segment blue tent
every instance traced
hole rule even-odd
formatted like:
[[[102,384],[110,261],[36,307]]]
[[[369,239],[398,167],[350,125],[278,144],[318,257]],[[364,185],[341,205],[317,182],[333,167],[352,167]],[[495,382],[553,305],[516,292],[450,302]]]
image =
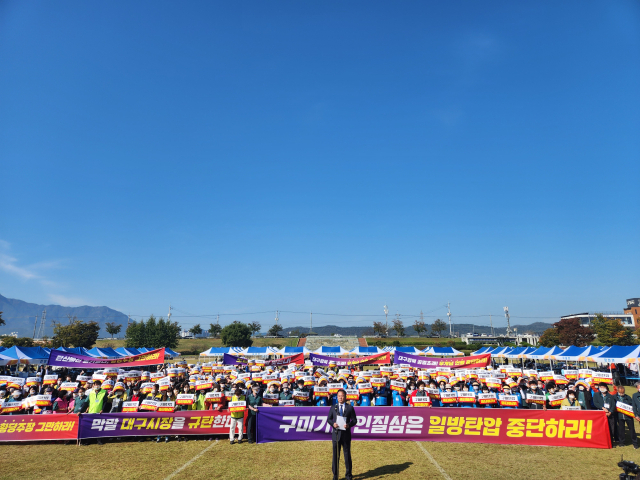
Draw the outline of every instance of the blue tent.
[[[311,353],[330,356],[346,355],[350,352],[340,346],[321,346],[321,347]]]
[[[474,352],[472,352],[472,355],[478,355],[482,354],[489,353],[493,350],[492,347],[485,346],[478,350]]]
[[[123,356],[111,348],[99,348],[95,347],[88,351],[88,355],[98,358],[119,358]]]
[[[234,347],[212,347],[205,351],[200,353],[200,355],[205,356],[223,356],[224,354],[228,354],[235,355],[239,353]]]
[[[628,358],[638,356],[636,350],[640,347],[636,346],[613,346],[597,354],[591,356],[589,359],[597,362],[606,363],[625,363]],[[6,352],[2,353],[6,355]]]
[[[14,363],[38,365],[42,365],[47,364],[49,357],[49,353],[43,347],[22,347],[14,346],[3,351],[1,354],[14,360],[8,363]]]
[[[416,347],[411,346],[409,347],[395,347],[393,348],[393,352],[397,351],[403,353],[416,355],[420,355],[424,353],[416,348]]]
[[[377,354],[383,352],[380,348],[376,346],[359,346],[349,351],[349,354],[364,356],[368,356]],[[297,347],[300,348],[302,347]]]
[[[72,353],[85,356],[91,356],[86,348],[82,347],[57,347],[56,350],[64,351],[70,353]]]
[[[557,360],[566,361],[577,360],[580,356],[584,354],[588,347],[582,347],[570,346],[563,352],[557,355],[553,355],[553,359]]]
[[[421,353],[426,355],[441,356],[464,356],[464,353],[459,351],[452,347],[426,347]]]
[[[305,347],[296,347],[286,346],[279,350],[277,353],[284,356],[289,356],[299,354],[301,353],[306,355],[310,353],[308,349]]]
[[[180,353],[176,352],[170,348],[165,348],[165,355],[167,355],[167,354],[171,357],[176,357],[181,355]]]
[[[526,358],[533,359],[543,359],[546,354],[551,351],[551,348],[543,347],[539,347],[534,351],[528,354],[527,354]]]
[[[119,354],[123,356],[129,356],[138,355],[143,352],[141,352],[134,348],[130,347],[124,348],[126,347],[120,347],[115,349],[115,351]]]

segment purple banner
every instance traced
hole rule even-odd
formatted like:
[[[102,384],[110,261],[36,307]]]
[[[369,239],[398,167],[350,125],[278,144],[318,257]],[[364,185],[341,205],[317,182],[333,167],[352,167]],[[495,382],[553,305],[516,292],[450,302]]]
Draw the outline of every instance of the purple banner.
[[[352,439],[357,440],[380,441],[423,441],[564,446],[598,448],[611,448],[606,416],[603,411],[575,411],[512,409],[392,407],[355,407],[357,425],[352,430]],[[274,407],[259,409],[257,420],[257,443],[306,440],[313,441],[331,440],[331,426],[327,424],[327,415],[331,407]]]
[[[228,354],[224,353],[226,354],[223,354],[223,365],[246,365],[248,362],[246,358],[242,357],[238,357]]]
[[[51,350],[48,362],[48,365],[82,369],[100,369],[110,367],[118,368],[144,366],[162,364],[164,363],[165,351],[164,347],[149,352],[131,356],[126,356],[118,358],[94,358],[55,349]]]
[[[447,358],[425,357],[417,355],[413,355],[396,351],[394,355],[394,364],[407,364],[415,368],[420,368],[424,369],[429,368],[448,367],[453,369],[462,368],[481,368],[486,366],[490,363],[491,355],[486,354],[464,357],[451,357]]]
[[[80,423],[78,431],[78,439],[88,438],[158,435],[228,435],[230,427],[230,414],[228,410],[220,412],[216,410],[207,410],[203,411],[186,411],[171,413],[149,412],[88,414],[80,414]],[[58,417],[56,414],[50,417]]]
[[[315,441],[330,441],[332,428],[327,422],[327,417],[331,407],[274,407],[270,408],[260,408],[257,418],[257,443],[264,443],[280,441],[298,441],[302,440]],[[432,409],[410,407],[355,407],[358,424],[352,431],[352,439],[357,440],[418,440],[426,431],[425,412]],[[447,407],[446,411],[453,410]]]
[[[339,358],[311,353],[309,358],[313,365],[320,366],[328,366],[332,363],[339,367],[342,366],[349,366],[373,364],[390,364],[390,353],[387,352],[364,357],[346,358]]]

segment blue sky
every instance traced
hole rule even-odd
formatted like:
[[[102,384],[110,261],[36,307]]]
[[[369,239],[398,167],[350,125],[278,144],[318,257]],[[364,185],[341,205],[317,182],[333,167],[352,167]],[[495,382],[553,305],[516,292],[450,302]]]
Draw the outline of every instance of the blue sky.
[[[488,324],[488,313],[499,315],[508,304],[514,323],[528,323],[582,311],[621,311],[627,298],[640,296],[638,272],[640,191],[640,5],[636,2],[239,2],[4,2],[0,6],[0,294],[37,303],[106,305],[132,315],[165,314],[172,302],[177,315],[270,312],[258,315],[221,316],[221,321],[257,320],[269,327],[275,310],[380,315],[386,303],[391,314],[443,316],[450,301],[454,321]],[[375,317],[314,316],[314,324],[366,325]],[[308,314],[282,313],[284,326],[308,323]]]

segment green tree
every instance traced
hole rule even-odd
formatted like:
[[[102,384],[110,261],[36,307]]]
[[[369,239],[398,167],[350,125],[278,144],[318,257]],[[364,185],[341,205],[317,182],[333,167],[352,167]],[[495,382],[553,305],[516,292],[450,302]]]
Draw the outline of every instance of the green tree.
[[[0,311],[0,326],[5,325],[5,321],[4,320],[2,317],[2,313],[4,312]]]
[[[396,335],[400,337],[404,337],[405,335],[405,328],[402,321],[401,322],[400,318],[397,318],[393,320],[393,324],[392,328],[396,333]]]
[[[220,335],[223,344],[228,347],[244,347],[242,348],[250,347],[253,343],[251,339],[251,329],[246,324],[236,321],[222,328]]]
[[[107,333],[111,335],[113,340],[113,336],[118,334],[121,330],[123,326],[114,322],[108,322],[106,323],[105,324]]]
[[[190,333],[195,337],[202,334],[203,332],[202,328],[201,328],[200,324],[196,324],[191,328],[189,330]]]
[[[220,334],[222,330],[222,327],[217,323],[213,324],[212,322],[208,331],[211,336],[215,338],[217,338]]]
[[[33,347],[34,343],[32,339],[28,337],[21,337],[17,338],[12,336],[0,336],[0,342],[4,348],[9,348],[13,346],[24,347]]]
[[[416,319],[416,320],[413,326],[414,329],[418,335],[419,336],[421,336],[421,333],[426,332],[427,328],[425,322],[422,320]]]
[[[147,321],[132,322],[127,329],[125,336],[125,346],[135,348],[145,347],[146,348],[177,348],[180,331],[180,327],[177,322],[171,322],[161,317],[157,320],[152,314]]]
[[[276,323],[270,328],[268,332],[268,336],[273,336],[275,337],[280,336],[280,332],[284,329],[283,328],[279,323]]]
[[[99,335],[100,326],[96,321],[86,322],[82,321],[74,317],[69,316],[69,323],[66,325],[56,322],[53,323],[54,327],[53,331],[54,335],[51,342],[54,347],[78,347],[91,348],[95,343]]]
[[[261,328],[261,324],[257,322],[251,322],[253,323],[249,323],[248,326],[249,327],[251,331],[253,336],[255,336],[255,334],[260,332]]]
[[[373,327],[373,331],[375,335],[380,336],[385,336],[387,335],[387,331],[386,326],[383,322],[376,322],[374,321]]]
[[[539,343],[541,346],[549,348],[560,344],[559,332],[557,328],[551,327],[543,332],[539,339]]]
[[[624,327],[620,319],[613,317],[605,317],[601,314],[597,314],[595,318],[591,322],[591,327],[597,336],[597,341],[606,346],[618,345],[623,346],[635,344],[632,334],[634,333],[631,328]]]
[[[431,331],[439,337],[440,337],[442,332],[446,330],[447,326],[445,322],[440,319],[437,319],[431,326]]]

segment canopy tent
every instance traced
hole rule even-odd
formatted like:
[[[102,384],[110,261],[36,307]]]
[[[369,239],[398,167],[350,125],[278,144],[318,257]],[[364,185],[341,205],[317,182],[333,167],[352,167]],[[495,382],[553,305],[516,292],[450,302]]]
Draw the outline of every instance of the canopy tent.
[[[482,348],[472,353],[471,355],[479,355],[489,353],[494,349],[491,347],[485,346],[487,347],[482,347]]]
[[[634,346],[612,346],[600,352],[589,357],[588,359],[600,363],[635,363],[640,355],[640,346],[636,345]]]
[[[86,348],[82,347],[57,347],[56,350],[59,350],[80,355],[87,356],[91,356]]]
[[[421,354],[426,355],[443,357],[448,356],[464,356],[464,353],[459,351],[452,347],[428,347],[422,350]]]
[[[600,353],[609,347],[592,346],[588,346],[585,351],[582,352],[578,359],[580,361],[586,361],[589,356],[592,356]]]
[[[6,351],[6,347],[4,347],[0,346],[0,352],[4,351],[5,349]]]
[[[245,356],[268,356],[273,354],[278,351],[271,348],[273,347],[248,347],[244,349],[238,354]]]
[[[349,351],[349,355],[364,356],[368,356],[383,353],[383,350],[376,346],[358,346]]]
[[[90,356],[97,358],[119,358],[123,356],[111,348],[99,348],[95,347],[87,351]]]
[[[43,347],[22,347],[14,346],[3,351],[1,356],[10,358],[9,365],[18,364],[43,365],[47,364],[49,358],[49,354]]]
[[[339,346],[323,346],[312,352],[313,353],[323,355],[332,356],[336,356],[348,354],[350,352]]]
[[[395,354],[396,351],[402,353],[417,355],[423,355],[423,352],[415,347],[411,346],[407,346],[409,347],[393,347],[392,354]]]
[[[554,356],[558,355],[562,355],[564,351],[565,350],[557,346],[553,346],[545,355],[544,353],[544,359],[546,359],[550,360],[554,358]]]
[[[551,349],[547,347],[539,347],[534,351],[530,353],[526,356],[527,359],[542,360],[544,357]]]
[[[7,356],[3,355],[4,354],[0,352],[0,366],[4,366],[17,363],[17,360]]]
[[[311,352],[305,347],[304,346],[300,347],[296,347],[286,346],[276,352],[278,354],[284,356],[290,356],[302,353],[302,354],[307,355]]]
[[[222,356],[225,354],[236,355],[243,350],[239,347],[212,347],[205,351],[200,353],[201,356]]]
[[[521,356],[527,349],[527,347],[514,347],[516,348],[512,348],[508,351],[503,354],[504,358],[513,359],[524,358]]]
[[[512,350],[512,347],[508,347],[504,346],[502,347],[496,347],[491,353],[492,357],[504,357],[505,354]]]
[[[165,348],[165,356],[176,357],[182,355],[178,352],[176,352],[170,348],[166,347]]]
[[[115,351],[119,354],[123,356],[129,356],[138,355],[143,352],[131,347],[126,348],[124,347],[120,347],[115,349]]]
[[[577,361],[589,347],[582,347],[570,346],[562,352],[551,357],[555,360],[566,361]]]

